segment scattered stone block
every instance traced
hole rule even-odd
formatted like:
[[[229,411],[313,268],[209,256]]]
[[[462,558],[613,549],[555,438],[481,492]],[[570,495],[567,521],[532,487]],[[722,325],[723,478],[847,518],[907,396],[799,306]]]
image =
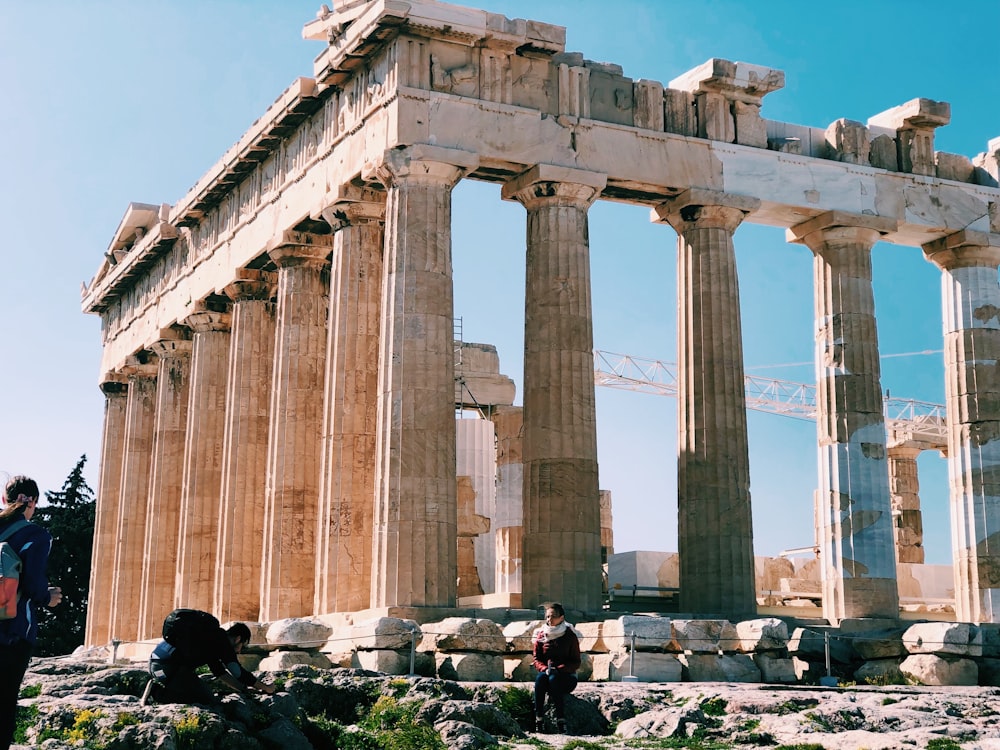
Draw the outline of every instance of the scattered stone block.
[[[615,655],[609,654],[596,654],[592,656],[592,669],[591,680],[603,682],[612,680],[612,665]]]
[[[414,620],[386,617],[381,617],[360,622],[350,627],[350,637],[355,648],[369,650],[373,649],[384,650],[410,649],[415,633],[417,646],[422,641],[422,633],[420,627]]]
[[[765,652],[753,654],[752,658],[760,673],[760,681],[767,683],[794,683],[797,679],[796,672],[792,658],[780,657]]]
[[[405,675],[410,674],[411,655],[409,651],[377,650],[355,651],[351,667],[393,675]],[[414,671],[417,675],[435,677],[435,661],[432,654],[417,652],[414,659]]]
[[[573,626],[579,636],[581,652],[600,653],[605,653],[610,650],[603,640],[603,622],[586,622]]]
[[[975,168],[971,159],[963,155],[954,154],[938,151],[935,155],[936,169],[936,176],[941,179],[945,179],[968,183],[975,183]]]
[[[964,656],[982,656],[982,638],[980,629],[968,623],[934,622],[912,624],[902,635],[902,642],[906,650],[911,654],[952,654]]]
[[[261,671],[283,671],[299,665],[308,665],[323,669],[329,669],[332,665],[329,659],[323,654],[311,651],[290,651],[278,650],[272,652],[259,663],[257,669]]]
[[[532,637],[535,630],[544,623],[538,620],[531,621],[519,621],[510,623],[503,628],[502,632],[504,637],[508,643],[508,651],[514,653],[531,653],[533,648]],[[582,644],[580,650],[584,650]]]
[[[985,686],[1000,687],[1000,659],[994,658],[983,658],[978,661],[978,684]]]
[[[452,653],[436,653],[435,660],[438,676],[442,679],[448,679],[458,681],[470,681],[482,682],[504,681],[504,662],[503,657],[481,653]]]
[[[619,653],[610,655],[608,666],[608,679],[612,681],[621,681],[623,677],[631,674],[641,682],[680,682],[682,678],[682,666],[675,654],[668,654],[636,651],[634,665],[631,655]],[[594,669],[594,675],[598,674],[599,668],[595,660]]]
[[[635,633],[635,648],[639,651],[665,651],[672,640],[671,619],[664,617],[626,615],[616,619],[604,621],[602,631],[603,640],[610,651],[623,652],[630,648],[631,636]]]
[[[736,623],[736,631],[739,638],[738,651],[745,653],[783,649],[787,647],[788,639],[787,623],[777,618],[760,618]]]
[[[507,640],[499,626],[491,620],[470,618],[454,617],[435,623],[425,624],[422,629],[424,636],[419,650],[444,652],[453,651],[472,651],[484,653],[503,654],[508,650]]]
[[[317,619],[309,618],[288,618],[273,622],[266,630],[266,639],[269,644],[278,645],[292,645],[319,649],[329,638],[333,632],[333,628]]]
[[[805,659],[818,661],[825,660],[825,634],[820,632],[804,628],[795,628],[788,642],[788,653]],[[850,641],[832,632],[829,639],[831,660],[841,663],[850,663],[854,658],[854,651]]]
[[[530,682],[534,680],[537,672],[533,664],[533,659],[531,655],[523,655],[519,656],[509,656],[503,657],[503,661],[504,679],[517,682]]]
[[[729,620],[690,620],[672,620],[672,637],[669,650],[696,653],[705,653],[736,652],[741,641],[734,625]]]
[[[862,659],[869,660],[886,659],[905,656],[907,651],[902,642],[902,627],[891,631],[878,631],[859,634],[853,637],[851,641],[854,649]]]
[[[899,666],[901,673],[906,677],[915,681],[919,684],[933,686],[941,686],[978,685],[978,668],[976,663],[970,659],[950,658],[927,653],[909,655]]]
[[[854,677],[857,682],[877,685],[900,684],[904,683],[906,679],[899,667],[899,659],[875,659],[866,662],[854,672]]]
[[[761,682],[761,671],[750,656],[745,654],[692,654],[681,654],[678,658],[683,668],[684,680],[696,682],[711,681],[757,683]]]

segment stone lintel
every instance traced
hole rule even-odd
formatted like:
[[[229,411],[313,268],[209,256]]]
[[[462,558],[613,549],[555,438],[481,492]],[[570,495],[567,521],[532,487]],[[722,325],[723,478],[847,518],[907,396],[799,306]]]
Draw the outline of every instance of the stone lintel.
[[[901,130],[934,128],[946,125],[950,122],[950,104],[923,98],[917,98],[873,116],[868,121],[868,125],[893,130]]]
[[[757,210],[762,202],[758,198],[697,188],[690,188],[682,192],[674,198],[668,200],[651,209],[651,222],[656,223],[673,223],[673,219],[688,209],[704,207],[719,207],[736,209],[747,215]]]
[[[699,94],[710,92],[728,94],[730,98],[759,103],[766,94],[784,87],[785,80],[783,71],[742,62],[734,62],[717,58],[713,58],[669,82],[668,88]]]
[[[385,185],[391,182],[391,178],[428,176],[443,180],[456,182],[479,166],[479,154],[455,148],[446,148],[425,143],[416,143],[402,148],[391,148],[384,151],[378,161],[366,162],[361,172],[362,179],[380,182]],[[435,169],[434,165],[450,168],[445,170]]]
[[[890,218],[864,214],[854,214],[837,210],[831,210],[786,229],[786,241],[799,244],[809,244],[806,240],[807,236],[816,232],[838,228],[849,228],[873,230],[881,236],[896,231],[899,222]]]
[[[231,313],[227,311],[223,312],[209,309],[201,301],[195,305],[195,310],[182,321],[196,333],[204,333],[216,331],[229,331],[231,326]]]
[[[1000,235],[969,230],[962,230],[922,245],[925,258],[943,270],[961,267],[1000,265]]]
[[[193,345],[191,339],[173,339],[169,338],[159,340],[149,345],[148,349],[160,359],[172,356],[179,356],[191,353]]]
[[[595,199],[605,187],[607,183],[607,174],[542,163],[535,165],[503,185],[501,195],[504,200],[518,200],[518,195],[525,190],[539,184],[557,184],[576,185],[593,189]]]
[[[144,377],[148,378],[156,376],[158,368],[158,363],[156,354],[151,350],[143,350],[132,355],[129,355],[122,366],[120,371],[127,378],[140,377]]]

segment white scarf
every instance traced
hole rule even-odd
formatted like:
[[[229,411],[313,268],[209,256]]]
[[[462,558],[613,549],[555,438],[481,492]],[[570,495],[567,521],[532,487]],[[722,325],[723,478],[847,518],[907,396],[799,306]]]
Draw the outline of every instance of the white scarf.
[[[568,626],[565,620],[558,625],[552,626],[545,624],[538,631],[537,640],[541,642],[547,642],[555,640],[562,636],[566,631]]]

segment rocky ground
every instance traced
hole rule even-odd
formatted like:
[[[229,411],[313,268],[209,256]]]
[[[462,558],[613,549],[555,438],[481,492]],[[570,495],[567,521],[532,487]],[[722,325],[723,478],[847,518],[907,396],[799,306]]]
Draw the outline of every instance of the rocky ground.
[[[34,662],[26,678],[19,710],[19,733],[14,747],[170,750],[331,750],[420,750],[436,748],[567,748],[689,748],[696,750],[765,747],[805,750],[875,750],[909,748],[936,750],[1000,750],[1000,688],[972,687],[853,686],[833,688],[725,683],[582,683],[568,702],[568,724],[573,736],[526,732],[531,716],[530,685],[519,683],[459,683],[440,679],[389,677],[361,670],[300,667],[266,677],[280,689],[275,696],[247,698],[228,694],[217,707],[165,705],[141,706],[139,699],[147,678],[144,670],[69,659]]]

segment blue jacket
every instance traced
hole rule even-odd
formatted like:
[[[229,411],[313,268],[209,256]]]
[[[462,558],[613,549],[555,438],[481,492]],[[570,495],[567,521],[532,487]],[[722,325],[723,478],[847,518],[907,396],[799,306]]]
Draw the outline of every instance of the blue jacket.
[[[50,598],[46,569],[52,542],[52,538],[49,532],[37,524],[30,523],[25,527],[21,528],[5,541],[12,545],[22,560],[22,568],[19,588],[20,598],[16,617],[8,620],[0,620],[0,645],[11,645],[20,640],[25,640],[32,644],[36,643],[38,631],[38,607],[48,605]],[[17,515],[0,523],[0,533],[23,516]]]

